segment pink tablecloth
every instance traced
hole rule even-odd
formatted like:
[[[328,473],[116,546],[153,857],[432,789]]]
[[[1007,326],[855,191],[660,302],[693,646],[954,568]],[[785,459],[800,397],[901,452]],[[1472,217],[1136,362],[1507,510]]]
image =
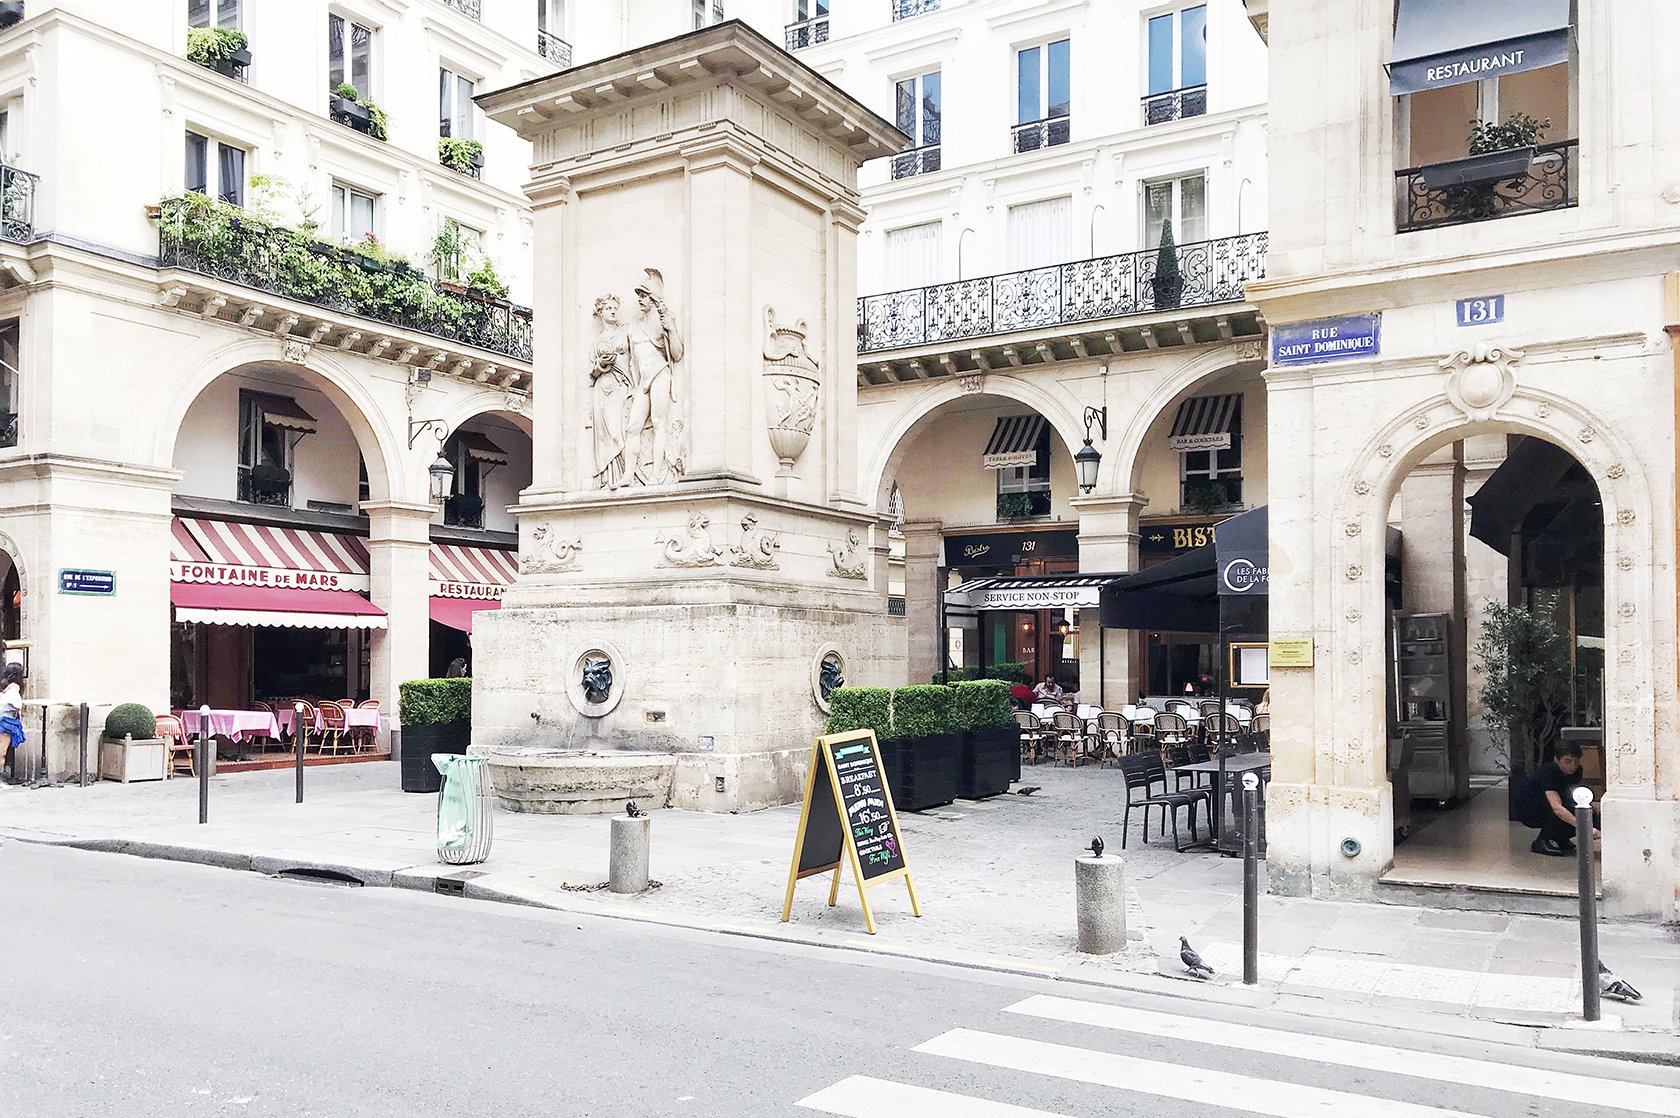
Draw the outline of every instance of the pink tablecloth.
[[[350,729],[371,729],[376,731],[380,728],[379,708],[346,708],[347,724]],[[294,719],[294,710],[289,707],[275,711],[279,726],[285,734],[290,735]],[[311,728],[313,732],[319,732],[321,728],[318,710],[315,725]]]
[[[223,736],[237,742],[250,738],[268,737],[277,739],[281,732],[280,725],[274,714],[265,711],[245,710],[216,710],[212,709],[209,718],[209,732],[214,736]],[[195,736],[200,732],[200,710],[187,710],[182,712],[183,727],[188,735]]]

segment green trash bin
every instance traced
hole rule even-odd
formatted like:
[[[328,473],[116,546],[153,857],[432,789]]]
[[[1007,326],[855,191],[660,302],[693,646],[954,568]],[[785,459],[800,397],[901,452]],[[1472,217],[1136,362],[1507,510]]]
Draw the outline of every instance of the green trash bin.
[[[486,861],[490,851],[493,837],[493,816],[490,779],[485,757],[437,753],[432,755],[432,762],[442,775],[437,812],[436,842],[439,860],[445,864],[468,865]]]

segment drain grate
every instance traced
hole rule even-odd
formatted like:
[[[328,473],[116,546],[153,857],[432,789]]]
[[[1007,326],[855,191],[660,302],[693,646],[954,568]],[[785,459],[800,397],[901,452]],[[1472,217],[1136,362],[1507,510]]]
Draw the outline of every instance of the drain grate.
[[[439,877],[434,879],[434,892],[440,895],[463,897],[466,881],[463,879]]]
[[[309,884],[345,887],[362,887],[364,883],[352,875],[332,870],[310,867],[298,867],[277,871],[273,876],[279,879]]]

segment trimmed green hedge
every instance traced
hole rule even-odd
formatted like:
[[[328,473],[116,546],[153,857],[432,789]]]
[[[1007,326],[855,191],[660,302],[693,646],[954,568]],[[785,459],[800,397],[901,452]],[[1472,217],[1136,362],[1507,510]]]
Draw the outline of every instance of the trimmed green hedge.
[[[893,736],[897,738],[918,738],[952,733],[955,729],[952,722],[952,688],[935,685],[912,685],[895,690],[892,695]]]
[[[1012,684],[1017,683],[1026,684],[1030,683],[1026,666],[1023,662],[1002,662],[990,666],[985,669],[983,678],[1002,681]]]
[[[402,726],[437,724],[471,720],[471,678],[447,678],[406,681],[399,684],[399,721]]]
[[[157,736],[155,716],[151,710],[142,704],[126,703],[114,707],[110,712],[105,723],[104,734],[106,738],[121,741],[126,735],[138,740],[152,739]]]
[[[999,680],[982,680],[952,684],[953,726],[960,731],[976,731],[1012,725],[1014,721],[1009,683]]]
[[[830,696],[831,711],[824,734],[837,734],[863,729],[873,729],[879,741],[891,737],[891,691],[885,688],[863,687],[842,687],[834,690]]]

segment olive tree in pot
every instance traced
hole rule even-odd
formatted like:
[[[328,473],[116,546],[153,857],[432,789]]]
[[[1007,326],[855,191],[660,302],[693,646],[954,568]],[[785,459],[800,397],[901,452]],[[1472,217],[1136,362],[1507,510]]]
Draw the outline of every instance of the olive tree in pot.
[[[952,684],[953,720],[961,736],[962,745],[959,794],[964,799],[981,799],[1006,792],[1011,780],[1019,778],[1019,727],[1014,719],[1009,684],[998,680],[980,680]]]
[[[952,688],[938,685],[913,685],[895,689],[892,700],[893,734],[903,755],[905,797],[900,805],[906,810],[915,811],[952,802],[958,794],[961,772],[962,738],[952,722]]]
[[[892,741],[891,690],[884,688],[860,687],[840,687],[830,692],[830,712],[824,735],[838,734],[865,729],[874,730],[881,759],[883,774],[896,807],[902,796],[903,786],[902,756],[897,742]]]
[[[1569,635],[1551,616],[1516,605],[1490,601],[1487,605],[1482,634],[1473,648],[1483,680],[1481,695],[1485,724],[1494,735],[1506,738],[1509,748],[1509,792],[1518,786],[1520,777],[1547,761],[1543,751],[1553,741],[1569,710],[1571,672]]]
[[[157,736],[155,717],[148,707],[135,703],[125,703],[114,707],[107,717],[99,749],[99,768],[101,778],[125,782],[164,779],[167,760],[165,742]]]
[[[434,753],[465,755],[471,740],[471,678],[466,678],[409,680],[399,685],[399,713],[401,757],[401,787],[404,792],[435,792],[440,789],[442,777],[430,759]]]

